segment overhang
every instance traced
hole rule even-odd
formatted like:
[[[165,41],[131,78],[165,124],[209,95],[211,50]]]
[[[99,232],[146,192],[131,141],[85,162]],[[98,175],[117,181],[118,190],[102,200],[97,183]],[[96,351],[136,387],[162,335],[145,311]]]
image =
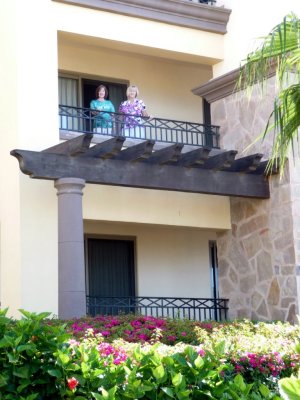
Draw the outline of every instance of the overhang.
[[[159,150],[153,151],[155,142],[150,140],[142,141],[128,148],[124,148],[125,137],[117,136],[95,145],[90,146],[94,134],[86,134],[41,151],[14,150],[10,153],[18,159],[21,171],[33,178],[55,180],[68,177],[84,179],[87,183],[150,189],[166,190],[217,195],[269,199],[269,176],[265,175],[267,161],[261,161],[263,154],[256,154],[236,159],[237,151],[233,150],[225,151],[217,151],[207,147],[198,147],[190,151],[182,152],[184,146],[180,144],[169,145]]]
[[[191,2],[184,0],[164,0],[162,1],[152,0],[66,0],[52,0],[57,2],[105,11],[167,23],[210,32],[224,34],[227,32],[227,25],[231,11],[223,7],[218,7]]]

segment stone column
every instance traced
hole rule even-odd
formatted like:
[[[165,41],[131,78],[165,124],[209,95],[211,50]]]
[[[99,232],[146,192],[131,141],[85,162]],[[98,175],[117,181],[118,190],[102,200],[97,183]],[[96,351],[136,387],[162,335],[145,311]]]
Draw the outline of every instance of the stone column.
[[[85,272],[84,253],[83,223],[82,210],[82,190],[85,185],[85,181],[78,178],[62,178],[55,181],[54,185],[57,189],[58,203],[58,292],[59,297],[58,302],[58,317],[62,319],[66,319],[85,316],[86,312]]]

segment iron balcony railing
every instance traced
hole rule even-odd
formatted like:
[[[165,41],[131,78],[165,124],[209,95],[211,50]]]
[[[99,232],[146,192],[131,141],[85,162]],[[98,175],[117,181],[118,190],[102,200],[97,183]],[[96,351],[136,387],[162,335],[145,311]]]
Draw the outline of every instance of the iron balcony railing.
[[[198,3],[204,4],[213,5],[215,4],[217,0],[186,0],[184,1]]]
[[[126,314],[130,313],[147,316],[186,319],[199,321],[210,320],[214,320],[219,321],[227,319],[228,303],[228,299],[193,298],[154,297],[105,297],[87,296],[87,314],[91,316],[102,315],[111,315]]]
[[[219,148],[219,126],[207,125],[197,123],[165,119],[161,118],[146,118],[138,117],[139,121],[135,126],[128,128],[128,121],[131,119],[137,119],[137,116],[105,112],[106,116],[110,116],[111,121],[107,127],[96,127],[97,118],[99,122],[99,116],[95,115],[95,111],[88,108],[83,108],[63,105],[59,105],[59,126],[61,132],[70,132],[91,133],[110,136],[124,136],[133,139],[150,139],[156,142],[177,143],[195,146],[205,146],[213,148]]]

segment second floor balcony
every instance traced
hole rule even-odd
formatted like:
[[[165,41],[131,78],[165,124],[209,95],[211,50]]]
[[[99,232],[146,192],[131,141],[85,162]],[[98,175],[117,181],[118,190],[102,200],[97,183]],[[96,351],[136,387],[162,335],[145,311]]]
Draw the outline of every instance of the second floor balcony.
[[[139,140],[143,139],[152,140],[159,143],[175,143],[188,146],[207,147],[219,149],[219,126],[207,125],[194,122],[172,120],[161,118],[138,117],[136,116],[105,112],[105,119],[101,119],[100,115],[95,115],[95,111],[88,108],[83,108],[64,105],[59,105],[59,121],[60,135],[62,139],[67,139],[77,134],[88,133],[93,133],[103,139],[114,136],[125,136],[127,140]]]

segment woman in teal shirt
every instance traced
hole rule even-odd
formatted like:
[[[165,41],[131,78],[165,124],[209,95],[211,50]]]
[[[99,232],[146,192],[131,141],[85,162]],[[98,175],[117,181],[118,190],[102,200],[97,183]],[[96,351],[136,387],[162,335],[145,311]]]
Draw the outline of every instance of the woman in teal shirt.
[[[91,101],[90,106],[91,110],[97,110],[93,112],[94,118],[94,132],[101,133],[110,133],[112,126],[112,116],[109,112],[115,112],[114,106],[110,100],[107,100],[108,92],[107,88],[103,85],[99,85],[96,90],[96,99]]]

